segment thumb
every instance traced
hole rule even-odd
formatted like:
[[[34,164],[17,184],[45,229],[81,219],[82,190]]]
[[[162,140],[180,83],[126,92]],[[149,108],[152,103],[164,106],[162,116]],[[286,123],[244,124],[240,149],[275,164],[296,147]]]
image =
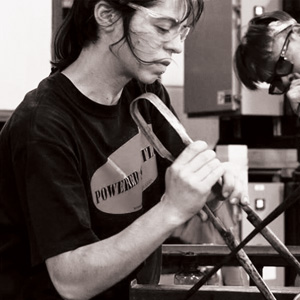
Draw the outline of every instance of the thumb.
[[[293,73],[294,79],[300,79],[300,73]]]

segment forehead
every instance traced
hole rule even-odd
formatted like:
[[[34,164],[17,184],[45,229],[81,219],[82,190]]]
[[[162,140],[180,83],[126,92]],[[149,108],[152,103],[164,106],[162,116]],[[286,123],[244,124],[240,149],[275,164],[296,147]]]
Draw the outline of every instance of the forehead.
[[[174,18],[180,20],[184,17],[186,10],[186,1],[184,0],[166,0],[164,1],[160,0],[155,4],[156,5],[150,8],[150,9],[159,13],[166,16]]]

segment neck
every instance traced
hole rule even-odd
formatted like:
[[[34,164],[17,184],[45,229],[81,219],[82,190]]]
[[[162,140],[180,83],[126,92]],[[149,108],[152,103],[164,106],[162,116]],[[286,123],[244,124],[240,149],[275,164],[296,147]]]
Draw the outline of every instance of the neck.
[[[91,100],[104,105],[116,105],[122,93],[123,88],[130,79],[124,76],[121,76],[117,69],[118,64],[116,58],[109,50],[103,51],[93,46],[83,50],[77,60],[64,70],[62,73],[69,78],[80,91],[82,93]]]

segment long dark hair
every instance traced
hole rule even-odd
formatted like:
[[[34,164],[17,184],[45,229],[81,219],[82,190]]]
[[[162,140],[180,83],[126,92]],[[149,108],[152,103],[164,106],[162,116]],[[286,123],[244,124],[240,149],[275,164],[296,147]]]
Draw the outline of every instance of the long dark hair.
[[[98,25],[94,17],[94,7],[100,0],[74,0],[72,7],[58,31],[54,40],[54,61],[51,62],[55,69],[63,70],[77,59],[82,49],[95,42],[99,39]],[[134,3],[141,6],[150,7],[155,5],[158,0],[136,0],[132,1],[126,0],[110,0],[108,2],[111,7],[118,12],[123,20],[124,34],[120,41],[125,40],[128,44],[131,50],[138,60],[138,58],[134,53],[134,52],[130,38],[129,29],[130,22],[135,10],[126,5],[129,2]],[[201,15],[203,10],[203,0],[182,0],[187,2],[187,10],[183,20],[188,19],[190,27],[194,27]]]

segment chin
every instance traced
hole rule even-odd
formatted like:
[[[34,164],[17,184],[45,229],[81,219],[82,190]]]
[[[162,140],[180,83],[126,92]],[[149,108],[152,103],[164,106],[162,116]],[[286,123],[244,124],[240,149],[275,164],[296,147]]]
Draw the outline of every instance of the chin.
[[[139,76],[137,79],[143,83],[146,84],[151,84],[158,80],[161,80],[161,75],[153,74],[151,76],[147,75],[149,76]]]

